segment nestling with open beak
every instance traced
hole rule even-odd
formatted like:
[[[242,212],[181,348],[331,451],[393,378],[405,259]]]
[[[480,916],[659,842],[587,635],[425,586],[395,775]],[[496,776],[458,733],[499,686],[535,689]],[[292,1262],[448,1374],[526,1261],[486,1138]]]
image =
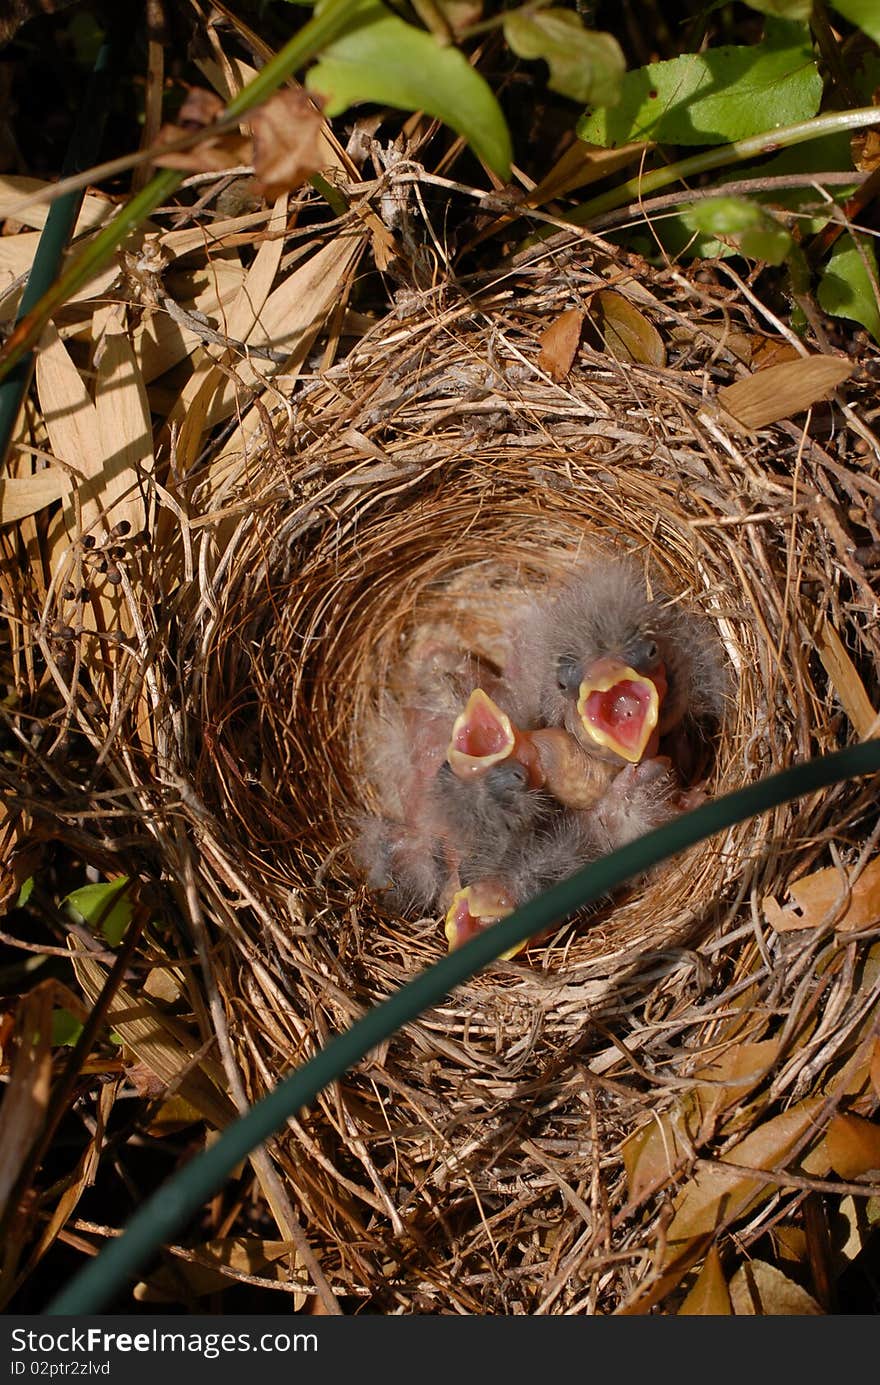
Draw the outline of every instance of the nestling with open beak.
[[[493,871],[525,835],[534,831],[556,806],[536,776],[511,752],[514,742],[507,713],[472,685],[477,676],[485,679],[485,671],[476,661],[464,660],[457,668],[435,677],[429,686],[417,688],[418,706],[404,705],[389,697],[367,740],[368,777],[379,792],[382,811],[378,816],[362,816],[352,854],[372,889],[383,891],[393,906],[426,910],[439,903],[444,909],[455,890],[481,872]],[[461,698],[470,683],[469,708],[475,708],[472,717],[461,712]],[[491,681],[496,695],[505,692],[500,678]],[[456,759],[455,739],[464,747]]]
[[[720,717],[727,685],[720,646],[707,619],[676,604],[631,560],[603,557],[578,570],[563,588],[535,604],[513,633],[513,655],[504,669],[441,644],[416,663],[405,699],[388,698],[366,737],[367,773],[379,797],[380,813],[362,818],[352,854],[373,887],[400,910],[441,908],[452,948],[589,862],[657,826],[687,806],[669,756],[682,768],[680,751],[688,736],[670,737],[659,755],[660,739],[683,726]]]
[[[534,829],[521,831],[501,860],[481,861],[475,856],[470,865],[476,872],[475,878],[455,892],[447,911],[444,925],[450,951],[458,947],[548,888],[566,878],[600,855],[601,851],[587,813],[567,811],[555,806],[550,815]],[[529,944],[527,940],[502,955],[503,961],[512,958]]]
[[[524,903],[600,857],[619,848],[675,816],[680,810],[678,782],[666,757],[658,757],[622,767],[589,811],[570,811],[557,806],[533,827],[523,826],[503,858],[482,861],[475,854],[468,865],[477,877],[454,893],[445,920],[445,930],[451,951]],[[524,942],[502,956],[509,960],[528,945]]]
[[[597,557],[574,574],[566,585],[532,608],[515,636],[515,657],[508,676],[523,683],[524,696],[534,698],[548,727],[564,727],[594,756],[633,765],[656,754],[660,739],[687,719],[719,718],[727,684],[719,643],[706,617],[673,603],[665,591],[653,583],[650,594],[641,568],[631,559]]]

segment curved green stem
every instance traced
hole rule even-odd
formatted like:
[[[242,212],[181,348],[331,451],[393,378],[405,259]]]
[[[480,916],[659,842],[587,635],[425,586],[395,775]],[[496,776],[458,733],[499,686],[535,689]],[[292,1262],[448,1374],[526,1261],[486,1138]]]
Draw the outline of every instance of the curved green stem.
[[[240,1161],[302,1108],[310,1105],[322,1089],[339,1078],[374,1049],[500,955],[654,865],[720,831],[801,796],[850,778],[880,771],[880,740],[871,740],[797,766],[711,802],[664,825],[584,869],[532,901],[417,976],[333,1040],[222,1133],[218,1140],[183,1168],[143,1204],[119,1239],[113,1239],[47,1306],[49,1315],[97,1313],[177,1229],[218,1189]]]
[[[567,212],[564,218],[576,225],[588,225],[593,218],[650,194],[677,180],[691,177],[749,159],[768,155],[781,149],[834,133],[880,124],[880,108],[875,106],[843,112],[834,112],[708,150],[633,178]],[[559,229],[555,227],[537,233],[529,239],[539,240]]]

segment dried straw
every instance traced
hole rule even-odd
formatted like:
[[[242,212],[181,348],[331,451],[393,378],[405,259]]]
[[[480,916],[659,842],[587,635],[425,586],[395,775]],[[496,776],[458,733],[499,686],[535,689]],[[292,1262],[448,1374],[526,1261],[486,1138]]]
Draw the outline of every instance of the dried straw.
[[[853,467],[847,432],[822,446],[813,430],[789,423],[734,441],[710,409],[713,390],[742,372],[728,344],[761,335],[756,308],[744,297],[615,261],[609,248],[563,238],[531,253],[503,277],[410,294],[337,365],[301,380],[240,451],[194,468],[178,496],[181,533],[151,570],[145,557],[128,599],[143,628],[129,626],[93,705],[70,694],[70,716],[101,755],[115,809],[114,844],[129,831],[147,871],[174,883],[188,876],[207,928],[228,1053],[253,1099],[338,1029],[446,950],[439,920],[393,917],[359,884],[346,855],[353,813],[374,797],[362,763],[362,728],[418,641],[439,628],[490,649],[508,601],[555,580],[597,542],[650,558],[673,592],[715,622],[736,688],[711,753],[710,791],[724,791],[852,739],[854,709],[877,707],[880,655],[874,591],[847,545],[839,507],[870,516],[880,496],[875,466]],[[829,1163],[805,1161],[840,1102],[864,1095],[879,995],[865,968],[873,936],[836,933],[832,916],[806,932],[776,933],[762,902],[828,861],[853,865],[874,850],[873,788],[848,785],[748,824],[674,862],[589,920],[574,920],[514,962],[498,964],[392,1040],[280,1135],[272,1151],[291,1203],[334,1293],[383,1312],[580,1313],[675,1305],[714,1236],[727,1246],[726,1216],[746,1248],[792,1211]],[[556,384],[535,365],[543,329],[610,282],[655,324],[673,356],[666,369],[624,363],[585,341],[568,378]],[[688,1216],[722,1153],[758,1171],[745,1198],[692,1217],[669,1251],[666,1207]],[[205,1002],[191,973],[186,991],[205,1028]],[[795,1124],[785,1147],[771,1137],[786,1112]],[[751,1132],[768,1136],[760,1151],[736,1144]]]

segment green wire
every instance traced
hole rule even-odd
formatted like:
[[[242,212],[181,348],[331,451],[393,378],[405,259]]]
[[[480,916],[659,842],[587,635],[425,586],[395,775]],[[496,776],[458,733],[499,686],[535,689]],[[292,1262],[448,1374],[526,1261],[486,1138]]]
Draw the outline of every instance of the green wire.
[[[50,206],[16,317],[18,322],[29,313],[54,281],[81,208],[84,190],[75,190],[59,198]],[[62,177],[79,173],[94,163],[102,139],[107,117],[113,75],[110,69],[111,44],[105,42],[99,50],[62,169]],[[0,384],[0,464],[5,458],[23,400],[30,383],[34,361],[33,351],[28,351]]]
[[[807,762],[715,800],[677,818],[575,874],[532,901],[416,977],[332,1041],[223,1132],[218,1140],[157,1190],[134,1215],[121,1238],[110,1240],[100,1254],[83,1268],[45,1310],[49,1315],[97,1313],[120,1288],[221,1186],[237,1165],[297,1112],[310,1105],[321,1090],[340,1077],[375,1048],[501,954],[619,886],[628,879],[716,833],[787,802],[842,781],[880,770],[880,740],[871,740]]]

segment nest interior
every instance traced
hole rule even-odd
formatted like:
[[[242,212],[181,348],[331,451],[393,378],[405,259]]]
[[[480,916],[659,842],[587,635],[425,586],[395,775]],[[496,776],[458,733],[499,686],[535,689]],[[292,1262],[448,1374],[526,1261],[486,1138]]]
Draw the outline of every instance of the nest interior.
[[[361,754],[363,727],[425,633],[451,627],[466,645],[491,645],[508,602],[555,581],[596,544],[648,558],[673,592],[713,621],[730,667],[732,694],[710,751],[708,791],[718,794],[853,739],[853,695],[827,651],[842,648],[848,675],[876,707],[880,664],[874,591],[828,518],[839,504],[870,509],[880,494],[872,468],[842,466],[843,441],[788,423],[747,439],[729,434],[705,405],[714,385],[735,378],[738,365],[717,324],[762,335],[748,300],[642,273],[615,283],[675,346],[666,370],[625,363],[585,341],[567,378],[554,383],[536,363],[543,328],[608,280],[584,242],[541,251],[501,282],[413,295],[335,367],[305,383],[275,419],[276,435],[254,447],[224,481],[223,518],[188,535],[201,560],[176,599],[174,677],[157,659],[158,701],[167,714],[156,752],[114,753],[159,823],[181,814],[193,827],[192,890],[181,907],[206,919],[227,1042],[252,1100],[365,1010],[447,950],[438,918],[399,918],[362,887],[347,857],[354,813],[375,800]],[[670,863],[586,920],[576,918],[515,961],[491,967],[369,1057],[277,1137],[272,1153],[332,1291],[383,1312],[606,1312],[676,1294],[697,1254],[672,1278],[658,1229],[691,1187],[697,1161],[715,1159],[745,1132],[821,1094],[865,1043],[877,1000],[861,970],[872,936],[838,937],[831,922],[806,934],[774,931],[762,904],[819,865],[856,863],[871,854],[875,824],[871,786],[855,782],[741,825]],[[750,1083],[721,1085],[711,1122],[702,1114],[650,1178],[633,1176],[633,1141],[678,1116],[707,1067],[746,1042],[768,1044]],[[781,1176],[749,1198],[738,1244],[752,1247],[803,1195]],[[151,859],[171,881],[183,876],[179,837],[154,825]],[[195,480],[191,507],[216,510],[216,483]],[[173,769],[174,807],[156,789]],[[718,1213],[719,1241],[733,1224]]]

